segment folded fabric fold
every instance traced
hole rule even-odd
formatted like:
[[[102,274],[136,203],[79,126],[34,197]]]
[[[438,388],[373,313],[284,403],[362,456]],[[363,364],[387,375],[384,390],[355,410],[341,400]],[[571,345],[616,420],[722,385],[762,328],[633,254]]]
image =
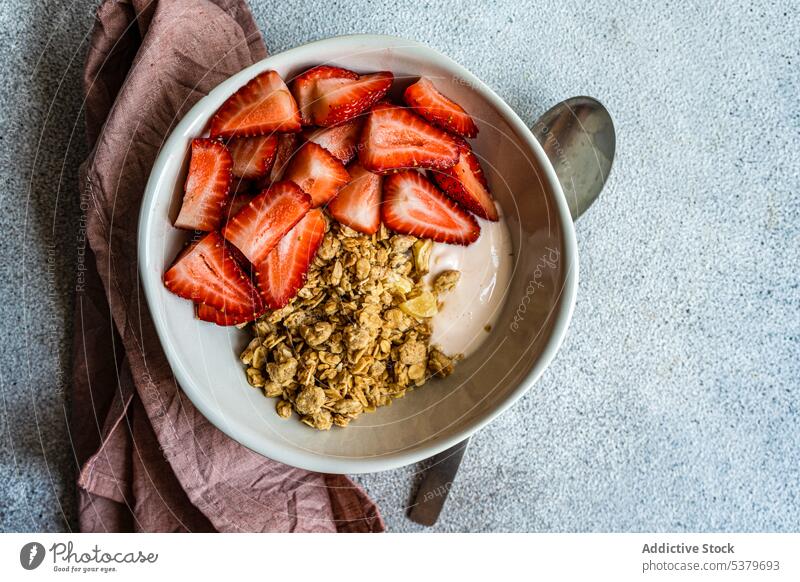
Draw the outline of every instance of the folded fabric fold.
[[[205,419],[179,389],[166,360],[138,285],[136,237],[139,210],[148,174],[160,147],[174,126],[193,104],[228,76],[267,56],[263,41],[244,0],[108,0],[99,7],[84,72],[87,135],[91,153],[81,172],[82,230],[89,248],[82,256],[76,302],[71,433],[81,471],[78,480],[80,495],[79,519],[81,531],[324,531],[377,532],[385,529],[377,508],[361,489],[345,476],[310,473],[260,456],[228,438]]]

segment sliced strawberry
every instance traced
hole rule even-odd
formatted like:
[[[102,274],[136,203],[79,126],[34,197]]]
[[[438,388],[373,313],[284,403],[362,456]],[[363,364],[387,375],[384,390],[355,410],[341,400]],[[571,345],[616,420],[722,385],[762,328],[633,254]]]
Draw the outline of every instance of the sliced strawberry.
[[[364,122],[363,118],[357,118],[335,126],[313,130],[306,130],[303,135],[307,141],[316,143],[327,150],[344,164],[348,164],[356,155],[361,131]]]
[[[230,140],[227,145],[233,160],[233,175],[248,179],[256,179],[264,176],[270,171],[275,155],[278,139],[276,135],[236,138]]]
[[[330,153],[322,147],[315,143],[309,142],[300,149],[292,159],[284,175],[284,179],[292,181],[311,197],[314,208],[323,205],[336,195],[341,188],[349,181],[350,177],[344,165]]]
[[[220,223],[223,209],[228,201],[232,178],[231,174],[232,162],[230,154],[223,144],[214,140],[200,138],[192,140],[191,149],[191,157],[182,206],[175,223],[176,228],[208,231],[217,229]]]
[[[250,262],[256,265],[263,261],[277,243],[305,214],[311,206],[311,198],[293,182],[284,181],[274,184],[259,194],[235,215],[230,218],[222,229],[222,235],[232,244],[237,247]]]
[[[256,276],[258,287],[267,306],[271,309],[278,309],[285,306],[294,297],[304,284],[309,266],[313,260],[325,234],[326,222],[323,211],[318,208],[308,212],[301,221],[284,236],[263,263],[259,264]]]
[[[461,106],[446,97],[438,91],[431,81],[423,77],[416,83],[408,87],[404,93],[404,100],[413,111],[437,126],[466,138],[475,138],[478,133],[478,128],[472,119]]]
[[[367,110],[385,96],[392,84],[394,77],[391,72],[385,71],[361,76],[356,79],[337,78],[319,79],[316,83],[314,94],[315,97],[309,109],[313,123],[322,126],[332,126],[354,118]]]
[[[252,283],[226,248],[223,240],[218,232],[212,231],[196,243],[184,249],[164,276],[164,284],[172,293],[200,304],[205,304],[225,313],[253,318],[263,311],[263,305],[259,295]]]
[[[396,232],[434,240],[438,242],[467,245],[477,240],[480,234],[480,228],[473,216],[464,210],[440,191],[417,171],[409,170],[389,175],[384,179],[382,211],[382,218],[387,227]]]
[[[497,209],[490,193],[484,173],[477,157],[466,142],[461,142],[460,147],[460,157],[456,165],[451,168],[433,173],[434,179],[446,194],[472,213],[491,221],[498,221]]]
[[[380,226],[380,212],[382,176],[368,171],[356,162],[348,168],[350,182],[341,189],[338,194],[328,205],[329,212],[339,222],[357,231],[367,234],[374,234]]]
[[[219,310],[206,304],[195,304],[195,311],[197,319],[208,322],[214,323],[220,326],[228,326],[239,325],[251,321],[262,314],[263,310],[255,316],[246,314],[237,314],[227,313]]]
[[[281,180],[289,162],[296,152],[298,148],[298,139],[297,134],[286,133],[277,135],[278,142],[274,161],[268,177],[269,182],[276,182]],[[265,187],[269,185],[262,180],[262,186]]]
[[[310,125],[312,122],[310,116],[310,108],[316,97],[316,84],[319,79],[341,78],[344,79],[358,79],[358,74],[352,71],[336,67],[323,65],[311,68],[295,78],[291,84],[291,90],[298,104],[303,125]]]
[[[459,155],[458,146],[453,137],[433,126],[404,108],[382,102],[372,107],[361,135],[359,158],[363,166],[370,171],[381,173],[396,169],[417,168],[445,169],[455,165]]]
[[[210,133],[212,137],[233,137],[267,135],[273,132],[295,132],[301,130],[300,117],[297,105],[292,95],[277,72],[269,70],[262,73],[255,77],[225,101],[211,120]]]

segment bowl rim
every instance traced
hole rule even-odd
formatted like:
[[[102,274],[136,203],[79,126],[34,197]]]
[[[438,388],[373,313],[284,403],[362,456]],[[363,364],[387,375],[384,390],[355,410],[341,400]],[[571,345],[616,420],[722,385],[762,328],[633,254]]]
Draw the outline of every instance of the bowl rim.
[[[564,339],[574,310],[578,281],[578,255],[574,226],[566,199],[555,172],[542,147],[528,127],[508,104],[484,83],[464,67],[440,52],[416,41],[390,35],[355,34],[331,37],[307,43],[268,57],[240,71],[222,82],[194,105],[175,126],[160,149],[147,182],[139,215],[137,240],[139,272],[148,308],[162,348],[180,387],[193,404],[211,423],[228,436],[257,453],[280,462],[307,470],[330,473],[365,473],[394,469],[426,459],[463,441],[488,424],[513,405],[533,386],[553,360]],[[530,151],[543,171],[554,198],[563,239],[564,280],[550,334],[539,356],[531,369],[496,407],[482,417],[471,420],[448,437],[432,437],[415,446],[383,455],[366,457],[342,457],[322,454],[288,446],[277,440],[251,438],[246,431],[240,431],[213,406],[207,406],[199,391],[190,380],[168,338],[165,319],[156,307],[161,279],[151,277],[147,268],[153,259],[149,249],[153,223],[150,210],[162,188],[161,178],[179,144],[211,102],[222,101],[258,73],[273,68],[273,63],[293,60],[315,50],[322,54],[329,48],[340,49],[355,45],[377,49],[396,48],[412,48],[421,52],[421,56],[457,74],[471,90],[476,92],[496,109]]]

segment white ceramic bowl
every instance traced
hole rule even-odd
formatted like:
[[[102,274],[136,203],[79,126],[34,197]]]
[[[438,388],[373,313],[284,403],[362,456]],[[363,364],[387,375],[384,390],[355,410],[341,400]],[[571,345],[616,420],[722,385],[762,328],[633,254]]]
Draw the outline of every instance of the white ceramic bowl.
[[[446,56],[415,42],[389,36],[357,35],[321,40],[268,58],[229,78],[196,104],[180,122],[162,147],[147,185],[140,216],[138,244],[142,284],[159,337],[176,378],[196,407],[223,432],[260,454],[297,467],[329,473],[355,473],[385,470],[422,460],[465,439],[509,407],[533,385],[551,361],[563,339],[573,310],[577,284],[577,251],[572,220],[557,178],[539,143],[513,110],[480,80]],[[248,385],[238,355],[248,339],[246,332],[196,321],[191,303],[169,293],[162,284],[162,275],[187,239],[187,233],[171,226],[181,202],[191,140],[202,134],[210,117],[229,95],[260,72],[273,68],[287,81],[303,70],[323,62],[359,71],[391,70],[403,87],[422,75],[434,78],[441,91],[461,104],[476,120],[481,130],[474,146],[485,167],[494,195],[502,208],[514,248],[513,273],[504,307],[491,333],[477,353],[458,364],[452,377],[432,382],[372,414],[364,415],[346,429],[317,432],[294,419],[282,420],[274,412],[275,401]]]

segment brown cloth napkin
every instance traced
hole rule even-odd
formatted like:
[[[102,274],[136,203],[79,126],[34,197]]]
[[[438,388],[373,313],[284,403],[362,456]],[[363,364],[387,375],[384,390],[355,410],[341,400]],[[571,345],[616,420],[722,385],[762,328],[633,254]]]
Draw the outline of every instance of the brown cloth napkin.
[[[79,250],[71,426],[71,436],[80,470],[78,481],[80,495],[79,522],[81,531],[277,531],[379,532],[385,528],[376,506],[354,483],[344,476],[318,474],[286,466],[249,451],[212,426],[180,391],[163,354],[138,284],[136,236],[139,208],[150,169],[166,135],[191,106],[224,79],[267,55],[265,47],[245,0],[107,0],[99,7],[84,72],[87,133],[91,153],[81,172],[81,204],[84,214],[79,228],[90,248]]]

